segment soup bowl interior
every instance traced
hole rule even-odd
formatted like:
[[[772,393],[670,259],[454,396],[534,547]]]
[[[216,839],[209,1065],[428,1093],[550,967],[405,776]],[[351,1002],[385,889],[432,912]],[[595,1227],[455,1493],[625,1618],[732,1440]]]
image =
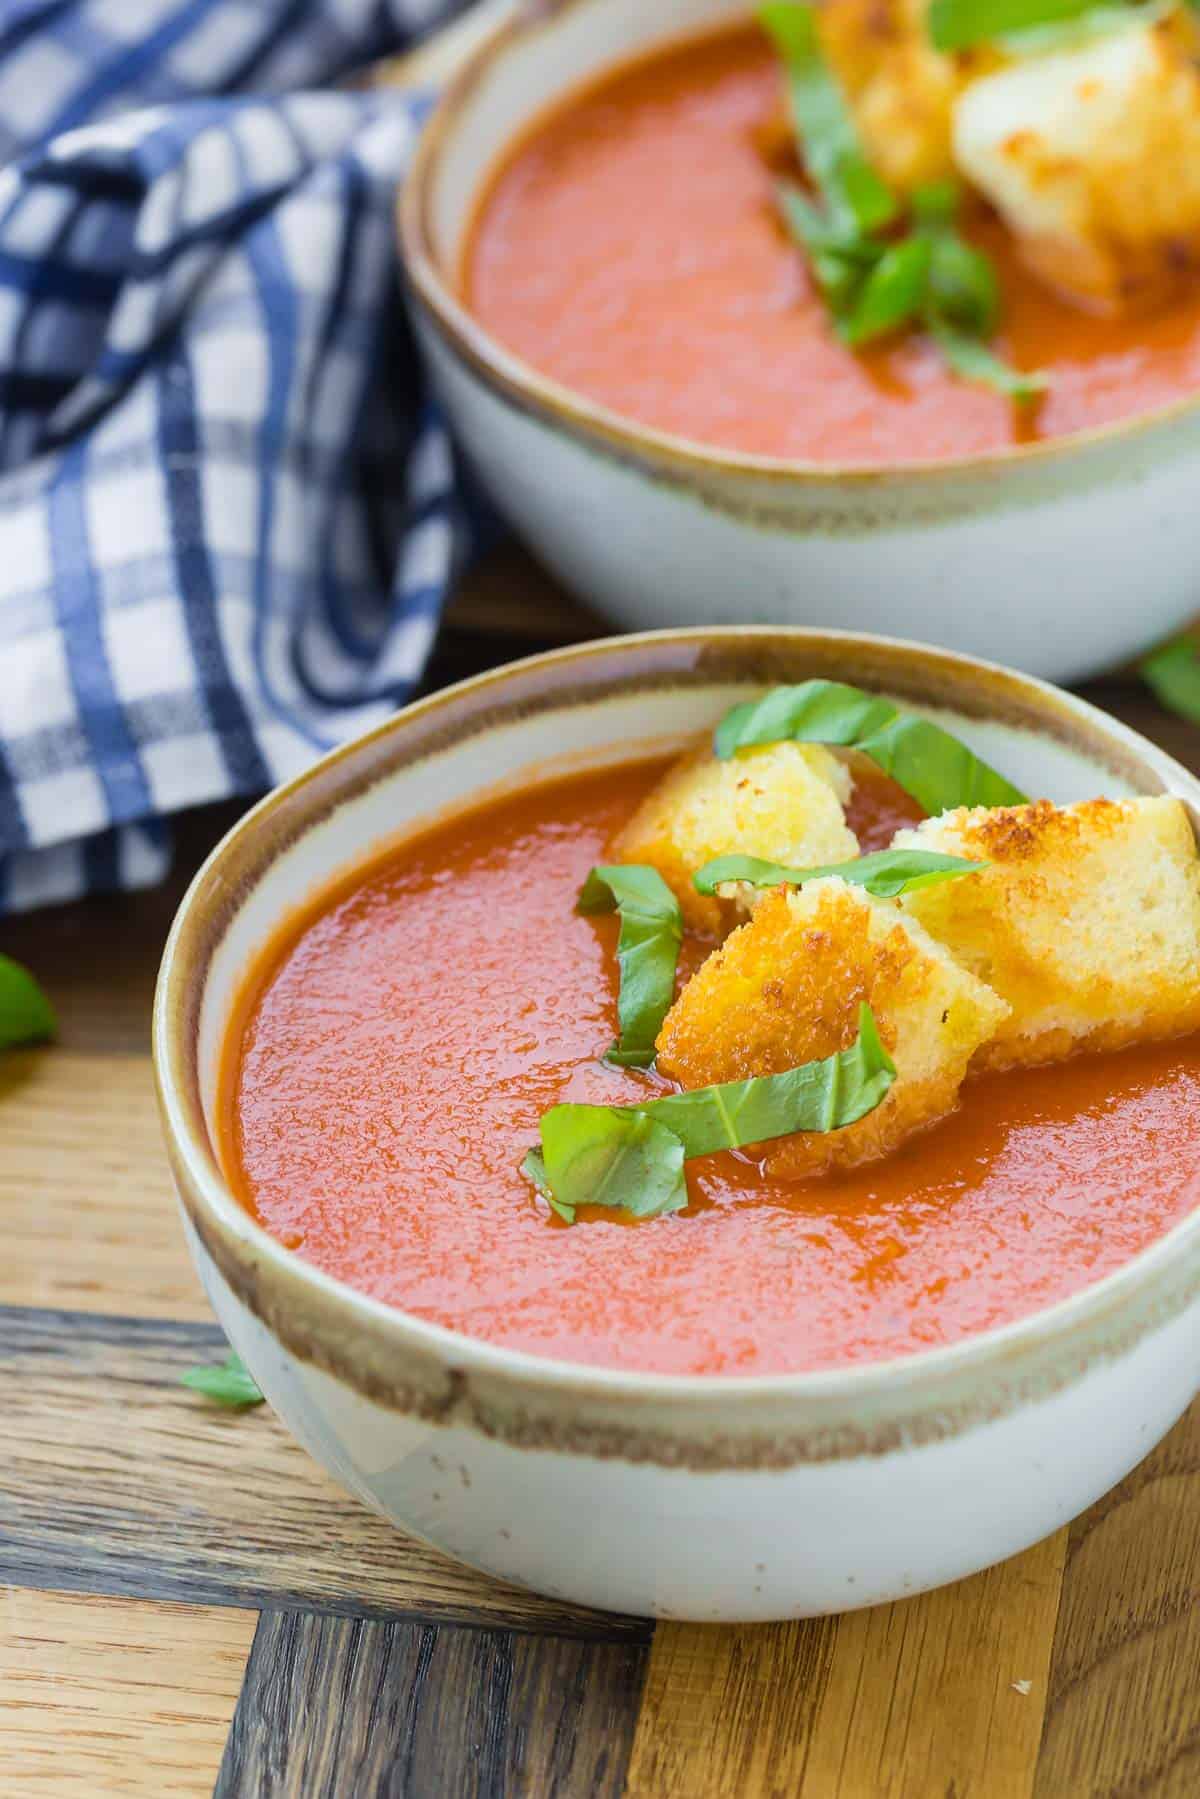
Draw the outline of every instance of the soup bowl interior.
[[[710,726],[730,704],[773,682],[823,676],[874,688],[940,719],[1026,789],[1056,800],[1175,791],[1195,815],[1200,787],[1168,757],[1079,701],[997,668],[881,639],[764,631],[689,631],[609,641],[533,659],[436,695],[327,759],[251,811],[211,856],[184,901],[165,955],[155,1012],[155,1059],[165,1130],[192,1252],[219,1317],[273,1404],[303,1443],[351,1489],[405,1528],[487,1571],[573,1601],[678,1617],[771,1618],[872,1602],[965,1573],[1033,1541],[1092,1500],[1150,1448],[1194,1393],[1200,1229],[1194,1216],[1115,1275],[1046,1312],[958,1345],[895,1361],[756,1379],[648,1376],[538,1359],[450,1332],[348,1289],[273,1240],[235,1199],[217,1150],[221,1058],[246,975],[283,925],[329,886],[429,821],[553,772],[603,765],[682,744]]]

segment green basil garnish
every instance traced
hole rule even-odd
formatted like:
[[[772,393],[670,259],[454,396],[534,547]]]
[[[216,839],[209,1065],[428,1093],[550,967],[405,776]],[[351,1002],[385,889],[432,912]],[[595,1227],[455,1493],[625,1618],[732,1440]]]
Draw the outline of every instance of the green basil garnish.
[[[843,96],[821,53],[812,6],[788,0],[773,0],[758,7],[758,20],[774,43],[785,65],[793,119],[803,159],[833,221],[867,233],[894,219],[898,209],[895,199],[865,156]]]
[[[818,680],[773,689],[761,699],[734,706],[719,723],[713,740],[717,757],[728,760],[739,749],[782,741],[811,742],[853,748],[864,753],[932,815],[957,807],[990,807],[1026,804],[1026,796],[954,737],[928,720],[902,712],[893,703],[844,683]]]
[[[919,317],[930,276],[931,246],[926,234],[916,234],[887,247],[859,287],[852,306],[845,317],[838,321],[838,333],[846,344],[857,347],[885,336]]]
[[[1200,724],[1200,659],[1193,639],[1183,637],[1172,641],[1154,651],[1141,662],[1139,672],[1164,707],[1191,722]]]
[[[719,885],[743,881],[755,887],[798,886],[823,878],[837,877],[879,898],[891,898],[983,869],[987,864],[940,853],[908,849],[887,849],[838,864],[795,869],[747,855],[729,854],[710,861],[693,876],[693,884],[700,895],[713,895]]]
[[[57,1030],[57,1021],[50,1003],[34,978],[23,966],[7,957],[0,954],[0,1049],[43,1041],[53,1037]]]
[[[1031,401],[1044,393],[1048,384],[1046,376],[1038,371],[1020,371],[1007,364],[976,336],[945,322],[930,321],[928,328],[948,365],[964,378],[1018,401]]]
[[[227,1409],[241,1410],[263,1403],[264,1395],[238,1355],[232,1352],[224,1362],[216,1365],[193,1368],[180,1377],[181,1383]]]
[[[578,898],[577,909],[586,915],[618,910],[620,922],[617,956],[620,974],[618,1007],[619,1037],[606,1058],[619,1065],[645,1067],[653,1061],[655,1038],[674,997],[676,968],[683,932],[682,914],[675,896],[655,868],[641,865],[601,865],[591,869]]]
[[[1013,371],[980,341],[994,332],[999,314],[999,286],[989,258],[959,235],[955,227],[958,195],[953,183],[934,184],[912,195],[908,233],[899,237],[889,231],[903,209],[867,158],[839,82],[823,56],[812,5],[794,0],[773,0],[758,7],[758,20],[783,59],[799,153],[818,194],[817,204],[791,182],[777,188],[778,207],[789,230],[806,251],[812,273],[841,339],[856,349],[910,326],[928,328],[953,371],[1021,401],[1043,391],[1042,378]]]
[[[1097,8],[1097,0],[931,0],[927,21],[929,37],[935,48],[944,52],[964,50],[1036,27],[1061,24],[1078,19]],[[1113,10],[1106,0],[1099,0],[1106,10]]]
[[[578,1205],[597,1204],[622,1209],[639,1218],[677,1212],[687,1204],[684,1159],[768,1141],[803,1131],[829,1132],[848,1126],[878,1107],[895,1079],[895,1065],[882,1044],[870,1006],[860,1005],[858,1038],[848,1050],[780,1073],[668,1095],[639,1107],[611,1107],[568,1103],[551,1108],[540,1121],[541,1148],[529,1151],[521,1168],[562,1218],[573,1224]]]

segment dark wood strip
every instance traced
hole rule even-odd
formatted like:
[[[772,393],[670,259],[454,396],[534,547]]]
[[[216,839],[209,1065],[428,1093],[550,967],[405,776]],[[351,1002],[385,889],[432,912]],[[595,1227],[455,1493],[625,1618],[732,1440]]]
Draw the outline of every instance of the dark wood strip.
[[[617,1799],[622,1792],[644,1673],[645,1648],[628,1642],[587,1642],[412,1623],[384,1623],[269,1610],[260,1618],[214,1799],[449,1799],[553,1799]]]
[[[1071,1526],[1035,1791],[1037,1799],[1073,1794],[1181,1799],[1200,1790],[1200,1425],[1198,1404],[1136,1470]]]
[[[224,1338],[215,1326],[0,1307],[0,1469],[0,1584],[255,1607],[273,1603],[369,1617],[451,1620],[589,1637],[647,1639],[646,1622],[582,1611],[501,1584],[442,1557],[394,1529],[332,1483],[265,1407],[240,1415],[222,1411],[178,1385],[181,1371],[225,1352]]]

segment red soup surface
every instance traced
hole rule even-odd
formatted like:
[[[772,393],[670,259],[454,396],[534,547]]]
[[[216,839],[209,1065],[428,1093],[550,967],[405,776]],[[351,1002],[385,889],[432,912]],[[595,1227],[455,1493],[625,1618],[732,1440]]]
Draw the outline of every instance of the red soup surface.
[[[848,1174],[791,1184],[768,1181],[750,1160],[725,1153],[689,1165],[690,1208],[678,1215],[636,1223],[593,1207],[571,1228],[556,1220],[517,1170],[544,1110],[560,1100],[632,1103],[665,1083],[602,1063],[616,1026],[616,921],[575,915],[578,887],[662,767],[656,762],[544,784],[439,826],[360,874],[282,938],[248,985],[224,1064],[222,1153],[237,1192],[270,1232],[313,1264],[366,1293],[441,1325],[520,1350],[604,1366],[678,1373],[761,1374],[865,1361],[948,1343],[1044,1307],[1118,1267],[1192,1208],[1200,1153],[1200,1042],[1180,1041],[969,1083],[959,1111],[884,1161]],[[914,813],[901,791],[881,783],[849,809],[869,849]],[[680,974],[686,977],[711,946],[687,942]]]
[[[1200,387],[1200,296],[1148,319],[1118,320],[1092,316],[1059,300],[1021,269],[1006,232],[991,218],[972,232],[997,264],[1006,310],[998,346],[1017,366],[1048,371],[1051,390],[1032,413],[950,374],[930,343],[914,335],[858,356],[835,340],[800,253],[778,224],[772,194],[777,174],[763,158],[763,130],[778,106],[782,77],[761,32],[741,29],[676,46],[609,75],[539,121],[503,160],[484,195],[463,261],[463,299],[487,329],[535,369],[631,420],[718,448],[820,462],[889,463],[967,455],[1095,427],[1160,406]]]

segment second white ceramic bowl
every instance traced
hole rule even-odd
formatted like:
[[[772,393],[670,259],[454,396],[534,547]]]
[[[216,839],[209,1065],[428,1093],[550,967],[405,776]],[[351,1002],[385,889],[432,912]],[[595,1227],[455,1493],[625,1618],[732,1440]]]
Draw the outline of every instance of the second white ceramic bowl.
[[[416,325],[456,432],[502,512],[560,579],[628,628],[759,621],[898,633],[1006,662],[1055,680],[1079,677],[1108,667],[1175,629],[1196,610],[1200,558],[1200,398],[1100,431],[985,456],[892,468],[838,468],[721,452],[637,426],[542,377],[494,341],[459,301],[456,274],[476,201],[492,163],[530,117],[596,73],[672,37],[747,15],[739,0],[535,0],[497,32],[444,100],[428,127],[401,197],[401,233]]]

